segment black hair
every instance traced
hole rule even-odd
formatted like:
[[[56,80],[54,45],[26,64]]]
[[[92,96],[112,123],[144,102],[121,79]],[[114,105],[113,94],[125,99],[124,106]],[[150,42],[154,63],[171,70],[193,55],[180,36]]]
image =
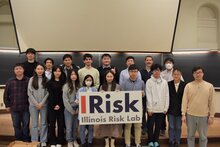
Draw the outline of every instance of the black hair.
[[[172,72],[174,73],[176,71],[180,72],[182,75],[182,71],[180,69],[176,68],[174,68]]]
[[[33,53],[35,55],[36,54],[36,50],[33,48],[29,48],[26,50],[26,54],[31,53]]]
[[[151,58],[153,61],[153,57],[149,55],[148,55],[146,56],[145,57],[145,61],[147,58]]]
[[[169,61],[173,63],[174,65],[174,61],[173,58],[168,57],[168,59],[167,57],[164,61],[164,64]]]
[[[108,57],[111,58],[111,55],[106,53],[102,55],[101,58],[102,60],[104,57]]]
[[[135,64],[133,64],[128,67],[128,71],[133,70],[139,70],[138,66]]]
[[[202,70],[203,74],[204,73],[204,69],[200,66],[195,66],[194,68],[193,66],[192,73],[193,73],[197,71],[198,70]]]
[[[92,59],[93,58],[92,54],[87,54],[89,53],[83,55],[83,60],[85,60],[87,58],[91,58]]]
[[[92,80],[91,88],[92,87],[94,86],[94,80],[92,76],[92,75],[89,74],[84,77],[83,84],[82,85],[86,87],[85,81],[86,81],[87,78],[88,80],[89,76]]]
[[[133,59],[135,63],[135,58],[132,56],[128,56],[126,59],[126,63],[127,61],[127,60],[132,59]]]
[[[54,64],[54,60],[51,58],[47,58],[44,60],[44,64],[46,64],[47,60],[49,60],[53,63],[51,64]]]
[[[38,76],[36,72],[37,71],[35,71],[38,66],[42,66],[44,70],[44,65],[43,65],[39,63],[38,63],[35,68],[33,76],[32,87],[36,90],[38,90],[39,87],[38,82]],[[47,79],[45,75],[45,70],[44,73],[42,75],[42,83],[41,83],[44,89],[45,88],[46,88]]]
[[[69,89],[69,94],[71,94],[74,90],[75,89],[77,91],[79,87],[79,79],[78,70],[76,69],[71,69],[67,78],[67,81],[68,87],[70,90]],[[73,71],[76,75],[77,77],[77,79],[75,81],[75,87],[73,87],[73,82],[72,84],[71,75]]]
[[[161,72],[162,70],[162,66],[159,64],[153,64],[151,67],[151,71],[153,71],[159,69]]]
[[[106,78],[107,74],[110,73],[112,74],[114,78],[113,79],[111,86],[111,91],[115,91],[116,85],[115,76],[114,72],[110,71],[112,70],[108,70],[105,72],[104,81],[102,86],[102,90],[107,91],[108,89],[108,84]]]
[[[58,66],[53,67],[52,70],[52,75],[50,81],[55,81],[55,77],[54,73],[58,68],[61,72],[61,77],[60,75],[59,80],[60,82],[63,86],[66,80],[66,77],[64,71],[63,73],[62,67],[58,65]]]
[[[63,56],[63,60],[67,59],[65,58],[70,58],[72,61],[72,55],[68,54],[66,54]]]
[[[24,70],[24,67],[22,63],[16,63],[13,67],[14,70],[16,66],[17,68],[19,66],[23,68]]]

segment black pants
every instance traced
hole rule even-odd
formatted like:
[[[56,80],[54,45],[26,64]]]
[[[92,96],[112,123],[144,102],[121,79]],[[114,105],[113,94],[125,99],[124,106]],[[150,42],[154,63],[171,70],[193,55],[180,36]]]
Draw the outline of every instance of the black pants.
[[[60,144],[64,144],[65,143],[64,134],[64,110],[49,110],[49,124],[50,122],[49,131],[50,129],[49,143],[52,145]],[[55,133],[56,123],[57,121],[58,131],[57,138],[55,134]]]
[[[167,115],[165,113],[162,119],[161,129],[159,130],[166,130],[166,117]]]
[[[148,137],[149,141],[147,142],[158,142],[159,138],[161,125],[163,116],[165,114],[161,113],[155,113],[151,116],[149,116],[148,120],[149,118],[148,133]]]

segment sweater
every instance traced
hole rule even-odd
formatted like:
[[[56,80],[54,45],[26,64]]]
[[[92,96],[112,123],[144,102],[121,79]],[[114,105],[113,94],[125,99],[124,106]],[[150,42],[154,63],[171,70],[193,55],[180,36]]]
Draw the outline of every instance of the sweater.
[[[203,117],[208,116],[214,117],[215,111],[215,102],[214,93],[215,93],[213,85],[205,81],[199,82],[194,81],[189,83],[188,83],[185,88],[182,103],[182,115],[189,114],[195,116]]]
[[[38,77],[38,84],[39,88],[37,89],[35,89],[32,87],[33,77],[31,77],[28,84],[28,91],[29,101],[30,105],[34,105],[36,106],[37,104],[41,104],[45,106],[47,103],[47,99],[49,94],[47,90],[48,89],[43,88],[42,81],[42,77]]]
[[[169,105],[169,90],[168,85],[166,81],[160,77],[161,78],[155,79],[152,75],[151,77],[146,83],[146,87],[147,107],[147,111],[149,112],[158,113],[162,113],[167,112]]]

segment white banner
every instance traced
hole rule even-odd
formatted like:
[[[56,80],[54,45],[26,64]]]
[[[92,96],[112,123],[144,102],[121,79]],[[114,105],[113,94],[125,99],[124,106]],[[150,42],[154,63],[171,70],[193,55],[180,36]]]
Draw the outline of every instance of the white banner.
[[[142,123],[142,92],[140,91],[120,91],[118,92],[83,92],[79,93],[79,115],[80,125],[97,124],[113,124],[134,123]]]

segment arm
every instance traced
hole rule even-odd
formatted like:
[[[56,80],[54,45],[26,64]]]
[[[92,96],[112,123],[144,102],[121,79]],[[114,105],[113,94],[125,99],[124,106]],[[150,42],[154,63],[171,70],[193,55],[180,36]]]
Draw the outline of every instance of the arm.
[[[147,105],[147,110],[148,112],[152,112],[152,101],[153,97],[151,91],[150,81],[148,80],[146,83],[146,94],[147,102],[146,107]]]
[[[49,95],[48,91],[46,90],[48,89],[44,89],[44,92],[45,94],[41,102],[40,103],[41,105],[45,105],[47,99]]]
[[[9,88],[10,90],[10,84],[11,83],[7,82],[4,92],[3,97],[5,106],[7,107],[5,108],[10,108],[11,106],[10,92]]]
[[[95,73],[95,78],[94,76],[95,80],[94,78],[94,84],[97,89],[98,89],[100,84],[99,78],[100,74],[99,76],[99,72],[96,68]]]
[[[213,87],[214,86],[211,86],[209,92],[209,100],[208,104],[209,108],[210,117],[214,117],[215,113],[215,106],[216,100],[215,102],[215,98],[214,94],[215,96],[215,91]]]
[[[66,109],[72,114],[74,113],[74,111],[69,101],[68,94],[68,90],[65,88],[67,88],[65,84],[63,90],[63,102]]]
[[[138,79],[142,80],[141,74],[139,70],[138,73]]]
[[[167,83],[165,80],[165,105],[164,112],[167,112],[169,107],[169,88]]]
[[[121,71],[119,79],[119,84],[122,85],[124,80],[123,75],[123,71]]]
[[[189,88],[187,84],[186,87],[185,87],[183,96],[181,109],[182,113],[182,116],[185,116],[186,115],[188,100],[188,92]]]

